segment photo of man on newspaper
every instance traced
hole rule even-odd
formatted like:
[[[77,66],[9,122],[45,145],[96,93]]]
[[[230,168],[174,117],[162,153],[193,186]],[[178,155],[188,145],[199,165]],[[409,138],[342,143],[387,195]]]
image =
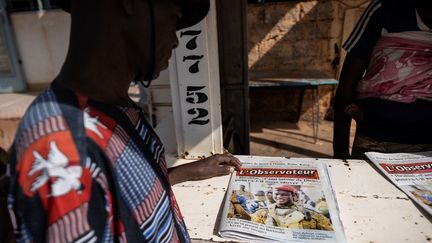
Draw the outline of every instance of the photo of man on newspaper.
[[[325,198],[319,188],[308,187],[306,192],[299,186],[284,184],[278,184],[276,185],[259,188],[254,192],[247,191],[245,185],[240,185],[240,190],[233,190],[231,197],[231,203],[227,218],[237,218],[257,223],[284,228],[297,229],[315,229],[320,230],[333,231],[328,208]],[[312,200],[308,193],[315,195],[315,200]],[[243,195],[253,195],[253,197],[246,197]]]
[[[428,185],[414,185],[410,187],[409,191],[419,200],[423,203],[431,208],[432,208],[432,186]]]

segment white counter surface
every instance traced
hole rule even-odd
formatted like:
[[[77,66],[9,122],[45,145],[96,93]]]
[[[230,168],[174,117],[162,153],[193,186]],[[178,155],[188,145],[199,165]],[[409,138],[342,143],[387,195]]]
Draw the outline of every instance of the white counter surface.
[[[335,192],[346,237],[348,243],[376,243],[380,242],[387,243],[407,242],[412,243],[428,242],[432,243],[432,221],[428,220],[411,200],[402,192],[388,181],[370,165],[363,161],[352,161],[345,162],[338,160],[321,160],[328,164],[332,182]],[[225,241],[216,235],[214,230],[218,213],[228,184],[229,176],[224,176],[203,181],[182,183],[174,186],[174,190],[188,229],[192,239],[202,240]]]

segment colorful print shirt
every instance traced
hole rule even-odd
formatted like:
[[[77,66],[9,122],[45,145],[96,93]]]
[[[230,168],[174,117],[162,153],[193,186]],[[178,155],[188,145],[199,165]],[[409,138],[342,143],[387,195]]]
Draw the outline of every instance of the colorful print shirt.
[[[26,112],[15,137],[10,164],[11,185],[8,203],[17,236],[18,242],[190,242],[181,214],[168,182],[168,173],[161,142],[140,112],[133,108],[111,106],[86,99],[62,87],[54,82],[51,87],[39,96]]]

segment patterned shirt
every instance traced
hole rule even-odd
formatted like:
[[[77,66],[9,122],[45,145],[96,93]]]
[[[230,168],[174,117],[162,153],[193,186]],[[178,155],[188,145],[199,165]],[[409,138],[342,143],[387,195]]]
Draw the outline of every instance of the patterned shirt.
[[[182,217],[168,181],[168,172],[164,156],[164,149],[159,139],[140,112],[133,108],[112,106],[93,101],[65,89],[54,82],[49,89],[39,95],[27,111],[20,125],[15,138],[10,166],[11,187],[8,204],[19,242],[190,242]]]

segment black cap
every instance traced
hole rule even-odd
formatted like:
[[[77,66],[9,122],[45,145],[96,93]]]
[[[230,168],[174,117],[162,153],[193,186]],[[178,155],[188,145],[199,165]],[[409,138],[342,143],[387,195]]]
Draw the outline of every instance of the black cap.
[[[180,2],[182,6],[182,17],[177,23],[177,30],[184,29],[194,25],[198,23],[203,19],[205,18],[209,10],[210,5],[209,0],[180,0]]]
[[[180,0],[179,2],[182,7],[182,17],[178,20],[177,25],[177,30],[187,28],[196,24],[202,20],[207,15],[210,5],[209,0]],[[59,7],[68,12],[70,12],[71,7],[70,4],[70,0],[55,0],[55,1]]]

